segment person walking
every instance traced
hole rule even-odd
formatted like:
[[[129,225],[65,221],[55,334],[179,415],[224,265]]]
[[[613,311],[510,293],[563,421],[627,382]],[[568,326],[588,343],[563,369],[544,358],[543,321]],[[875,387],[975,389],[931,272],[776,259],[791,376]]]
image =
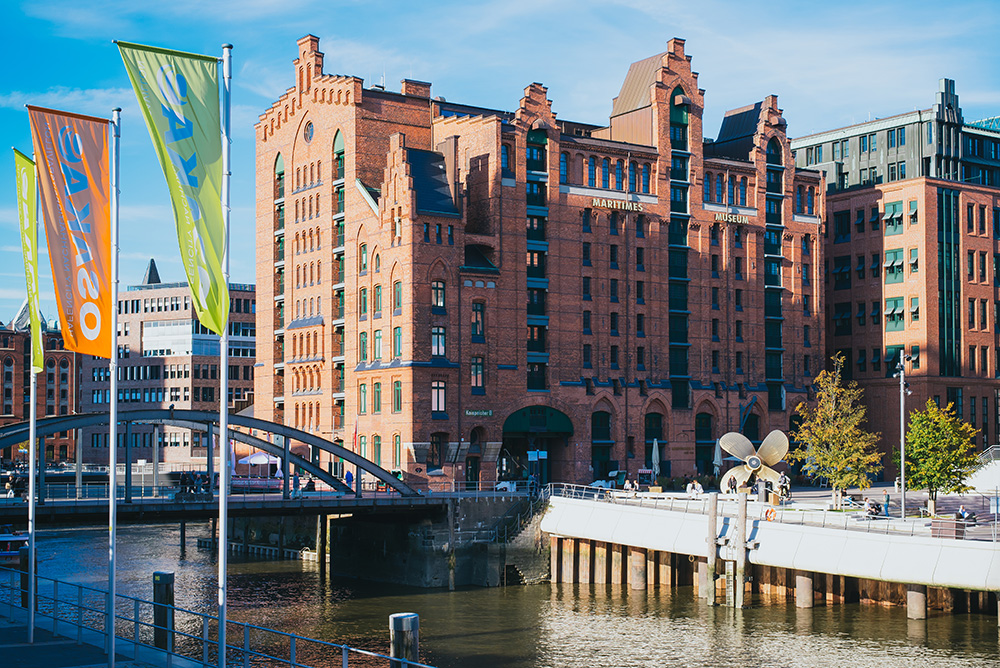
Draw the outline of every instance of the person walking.
[[[292,494],[292,498],[298,498],[301,496],[300,485],[300,478],[297,470],[293,475],[292,484],[293,490]]]

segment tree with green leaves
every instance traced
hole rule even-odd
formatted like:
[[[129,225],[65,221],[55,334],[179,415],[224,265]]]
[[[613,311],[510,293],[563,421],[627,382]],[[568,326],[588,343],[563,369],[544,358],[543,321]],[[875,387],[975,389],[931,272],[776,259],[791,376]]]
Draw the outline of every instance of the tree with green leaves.
[[[861,402],[863,392],[853,380],[845,385],[841,382],[845,358],[839,353],[832,358],[833,371],[823,371],[813,380],[818,392],[815,406],[801,401],[795,411],[801,418],[801,422],[791,435],[801,446],[789,454],[789,460],[802,462],[805,472],[828,479],[834,491],[834,503],[839,507],[842,491],[852,487],[867,489],[871,484],[871,479],[882,469],[881,456],[877,449],[879,434],[867,431],[863,426],[866,421],[866,408]]]
[[[951,403],[942,409],[933,399],[928,399],[925,410],[911,412],[906,437],[906,481],[911,488],[927,489],[929,500],[936,501],[938,492],[952,493],[964,492],[970,489],[964,481],[973,471],[977,462],[973,440],[978,431],[955,414]]]

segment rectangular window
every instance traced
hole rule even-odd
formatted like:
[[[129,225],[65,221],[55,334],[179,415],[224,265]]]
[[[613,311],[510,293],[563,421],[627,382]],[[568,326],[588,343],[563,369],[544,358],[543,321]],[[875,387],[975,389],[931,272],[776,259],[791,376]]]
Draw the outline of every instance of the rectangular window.
[[[473,341],[483,341],[485,334],[485,304],[482,302],[476,302],[472,304],[471,325],[471,335]]]
[[[711,289],[712,309],[717,310],[720,308],[719,301],[719,288],[713,286]]]
[[[609,279],[609,296],[611,302],[619,302],[618,289],[618,279]]]
[[[582,299],[588,301],[592,300],[591,285],[591,277],[583,277],[582,282]]]
[[[583,368],[592,368],[592,348],[591,344],[584,344],[582,354]]]
[[[609,316],[609,322],[610,334],[613,336],[619,336],[619,316],[617,312],[612,312]]]
[[[360,383],[358,391],[358,414],[367,414],[367,385],[364,383]]]
[[[885,260],[884,264],[885,274],[885,284],[902,283],[904,278],[903,253],[903,249],[894,249],[885,251]]]
[[[359,316],[366,316],[368,312],[368,293],[367,288],[361,288],[359,292]]]
[[[380,414],[382,409],[381,388],[381,382],[374,382],[372,388],[372,414]]]
[[[987,303],[988,303],[986,299],[980,299],[980,310],[979,314],[980,318],[980,330],[985,332],[988,328],[988,314]]]
[[[582,249],[582,261],[584,266],[592,266],[591,253],[591,243],[587,242],[583,242]]]
[[[639,370],[643,370],[645,367],[645,348],[640,346],[636,348],[636,368]]]
[[[401,358],[402,354],[402,327],[395,327],[393,330],[392,357],[395,358]]]
[[[393,382],[393,406],[392,410],[397,413],[402,411],[402,382],[397,380]]]
[[[619,368],[619,347],[616,345],[612,345],[610,348],[610,365],[613,370]]]
[[[905,322],[904,313],[904,297],[898,297],[896,298],[886,298],[885,304],[886,331],[903,331]]]
[[[976,320],[975,316],[976,312],[976,301],[973,297],[968,300],[968,323],[969,329],[974,329]]]
[[[636,281],[636,299],[637,303],[642,304],[644,303],[644,281]]]
[[[470,383],[473,390],[484,388],[484,358],[480,356],[476,356],[471,359],[470,365],[471,375]]]
[[[393,285],[393,302],[392,306],[394,311],[401,310],[402,304],[402,281],[396,281]]]
[[[368,332],[359,332],[358,357],[359,361],[367,361],[368,357]]]
[[[432,412],[446,412],[446,381],[437,380],[432,382],[431,387],[431,408]]]
[[[380,329],[373,332],[373,342],[372,359],[379,362],[382,358],[382,330]]]
[[[592,334],[591,323],[591,318],[592,316],[591,311],[583,311],[582,318],[582,325],[584,334]]]
[[[919,311],[919,297],[911,297],[910,312],[911,322],[915,322],[919,321],[920,316]]]
[[[446,356],[446,328],[442,326],[436,326],[431,328],[431,352],[432,356]]]

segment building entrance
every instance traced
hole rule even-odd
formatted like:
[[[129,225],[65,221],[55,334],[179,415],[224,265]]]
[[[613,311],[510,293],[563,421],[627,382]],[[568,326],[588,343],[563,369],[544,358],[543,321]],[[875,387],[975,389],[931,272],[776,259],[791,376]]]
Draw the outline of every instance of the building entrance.
[[[539,484],[544,485],[552,480],[553,470],[553,455],[559,458],[573,430],[571,421],[565,414],[553,408],[542,406],[533,406],[516,411],[506,419],[503,429],[503,441],[498,462],[498,480],[527,480],[532,475]]]

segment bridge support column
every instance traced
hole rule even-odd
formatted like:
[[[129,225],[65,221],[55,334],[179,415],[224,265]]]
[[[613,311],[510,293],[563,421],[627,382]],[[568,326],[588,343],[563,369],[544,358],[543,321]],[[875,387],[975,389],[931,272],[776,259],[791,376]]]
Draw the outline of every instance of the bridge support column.
[[[718,493],[713,492],[708,495],[708,507],[706,549],[707,562],[706,577],[706,596],[708,605],[716,605],[716,594],[717,538]]]
[[[321,573],[324,570],[326,561],[328,538],[328,515],[320,515],[318,519],[317,555]]]
[[[578,541],[578,573],[577,582],[583,584],[589,584],[592,580],[592,564],[591,560],[592,548],[592,541],[582,539]]]
[[[648,588],[656,588],[659,584],[659,577],[660,575],[658,565],[659,555],[659,551],[651,550],[647,550],[646,555],[646,562],[647,584]]]
[[[695,565],[697,572],[696,582],[697,584],[697,594],[699,598],[707,598],[709,589],[708,570],[708,566],[707,559],[698,556]]]
[[[907,615],[908,619],[922,620],[927,618],[927,585],[907,584]]]
[[[607,573],[608,571],[608,544],[603,542],[595,542],[593,549],[593,569],[594,575],[593,582],[596,584],[608,584],[608,579]]]
[[[623,570],[623,553],[624,547],[617,544],[609,544],[608,548],[611,553],[610,561],[611,563],[611,584],[623,584],[622,580]]]
[[[629,547],[629,571],[628,578],[631,589],[635,590],[646,589],[647,585],[646,556],[646,550],[641,548]]]
[[[577,539],[573,538],[563,538],[562,543],[562,582],[573,583],[577,582],[576,575],[575,561],[577,543]]]
[[[562,582],[560,567],[561,565],[561,539],[556,536],[550,536],[550,580],[553,584]]]
[[[664,551],[656,552],[658,564],[658,585],[661,587],[673,587],[675,583],[674,578],[674,573],[672,565],[672,554]]]
[[[747,556],[746,544],[747,528],[747,494],[738,494],[738,505],[734,536],[734,547],[736,551],[734,587],[734,607],[740,609],[745,608],[745,591]]]
[[[181,520],[180,525],[180,547],[182,554],[185,550],[186,546],[186,522]]]
[[[796,571],[795,582],[795,603],[797,608],[812,608],[814,604],[814,573],[805,571]]]

